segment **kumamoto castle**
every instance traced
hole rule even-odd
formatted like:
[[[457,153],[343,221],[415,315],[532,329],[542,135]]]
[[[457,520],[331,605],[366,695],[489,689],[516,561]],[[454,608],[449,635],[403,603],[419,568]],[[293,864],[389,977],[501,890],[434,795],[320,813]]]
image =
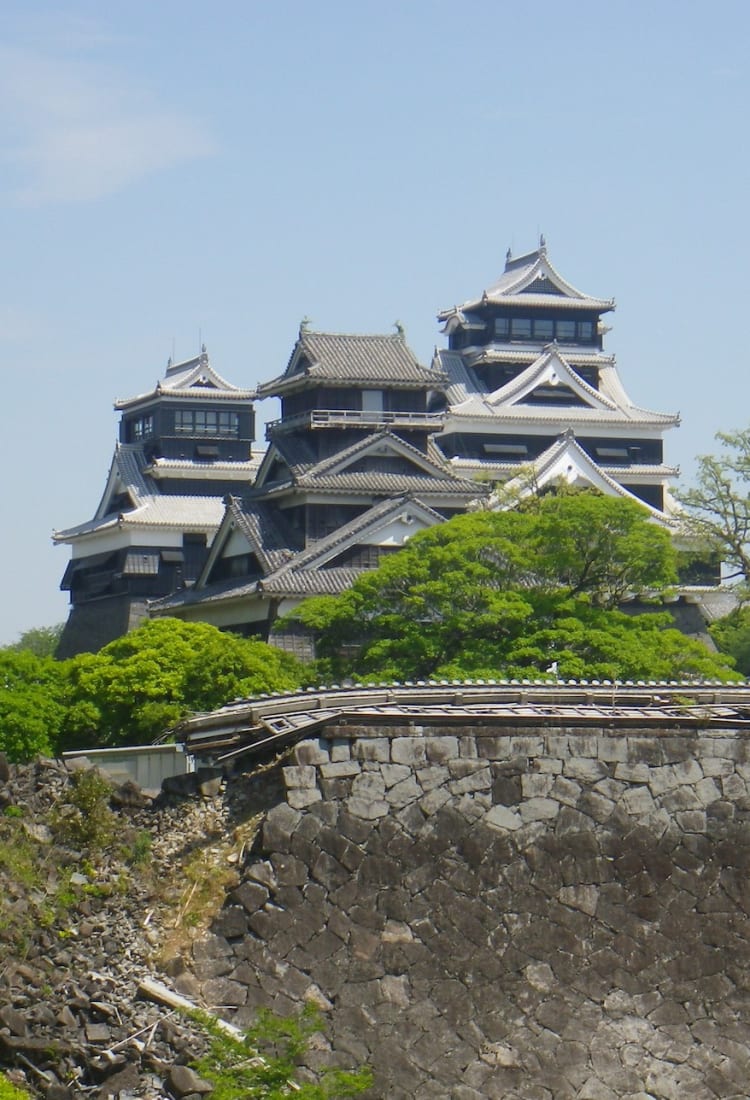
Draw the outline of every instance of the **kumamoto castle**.
[[[270,637],[275,620],[309,594],[338,593],[415,533],[476,505],[497,483],[530,482],[538,489],[561,480],[640,500],[658,523],[675,527],[668,485],[676,470],[664,461],[663,435],[680,422],[675,414],[652,411],[632,403],[603,340],[614,301],[578,291],[552,267],[543,237],[537,250],[514,258],[508,251],[504,272],[489,289],[438,315],[447,343],[426,367],[412,353],[399,326],[394,334],[361,335],[315,332],[303,322],[284,372],[252,391],[228,382],[213,368],[206,351],[186,362],[168,364],[165,376],[150,390],[114,403],[121,414],[119,435],[103,495],[92,519],[53,534],[73,551],[62,581],[72,604],[58,655],[96,649],[134,627],[149,613],[203,621],[241,633]],[[280,417],[266,426],[267,450],[254,450],[254,401],[280,398]],[[276,642],[296,649],[304,640],[277,635]],[[681,601],[700,600],[700,591],[685,589]]]
[[[743,1100],[750,1095],[750,696],[747,684],[553,680],[333,684],[243,699],[186,719],[172,732],[197,768],[171,780],[166,792],[213,797],[223,781],[233,784],[226,825],[241,850],[219,912],[163,966],[169,990],[245,1029],[264,1007],[285,1017],[312,1001],[326,1023],[311,1065],[371,1066],[374,1100]],[[402,333],[366,336],[313,332],[303,323],[285,370],[252,392],[224,381],[205,354],[169,367],[154,389],[117,402],[121,428],[103,496],[91,520],[54,535],[73,550],[62,583],[72,599],[60,655],[97,648],[150,615],[170,615],[264,637],[301,654],[310,641],[274,624],[310,593],[339,593],[415,533],[475,506],[501,507],[500,484],[515,496],[565,482],[641,501],[654,521],[679,535],[662,438],[679,418],[633,405],[602,342],[614,301],[578,291],[551,266],[543,238],[536,251],[506,260],[504,273],[486,290],[439,315],[446,344],[426,367],[411,352]],[[685,577],[672,606],[678,626],[690,633],[703,629],[708,600],[724,599],[708,569]],[[280,398],[280,417],[267,425],[267,450],[254,452],[254,401]]]

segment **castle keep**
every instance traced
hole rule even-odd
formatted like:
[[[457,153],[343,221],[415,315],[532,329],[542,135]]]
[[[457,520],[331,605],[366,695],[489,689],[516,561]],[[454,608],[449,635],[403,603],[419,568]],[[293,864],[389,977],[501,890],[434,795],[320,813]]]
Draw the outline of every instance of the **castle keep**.
[[[71,611],[59,654],[95,649],[135,626],[145,614],[167,614],[267,637],[276,619],[309,594],[340,592],[419,529],[437,524],[488,497],[498,482],[539,488],[562,481],[640,500],[658,523],[670,524],[669,480],[676,472],[663,459],[663,435],[679,418],[634,406],[622,385],[613,356],[604,353],[605,317],[615,301],[583,294],[551,265],[543,237],[537,250],[514,258],[509,252],[502,276],[483,293],[439,314],[448,343],[426,367],[417,360],[399,326],[395,334],[360,335],[313,332],[303,323],[284,372],[254,391],[228,383],[214,370],[205,351],[189,362],[172,364],[153,390],[114,405],[122,413],[120,435],[102,499],[91,521],[55,533],[54,539],[73,548],[61,586],[71,592]],[[281,415],[267,424],[265,453],[253,453],[255,400],[279,399]]]

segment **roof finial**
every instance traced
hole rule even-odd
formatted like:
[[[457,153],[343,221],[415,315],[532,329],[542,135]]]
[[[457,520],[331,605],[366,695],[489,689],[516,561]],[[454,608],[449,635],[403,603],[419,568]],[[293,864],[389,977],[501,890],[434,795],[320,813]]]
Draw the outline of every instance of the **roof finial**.
[[[539,249],[541,253],[546,252],[546,240],[544,234],[540,232],[539,243]]]
[[[512,251],[510,246],[509,246],[506,253],[506,264],[510,262],[512,258]]]
[[[310,317],[306,315],[300,320],[299,331],[299,335],[301,336],[309,330],[310,322]]]
[[[205,356],[207,353],[207,347],[204,341],[201,346],[201,354]]]
[[[394,321],[394,327],[399,338],[404,338],[405,334],[405,329],[403,323],[399,320]]]

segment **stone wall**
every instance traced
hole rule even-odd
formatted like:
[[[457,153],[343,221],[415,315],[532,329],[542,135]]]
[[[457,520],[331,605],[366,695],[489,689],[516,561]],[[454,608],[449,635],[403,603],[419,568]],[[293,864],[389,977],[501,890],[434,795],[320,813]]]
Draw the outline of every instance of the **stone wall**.
[[[287,798],[268,812],[258,846],[208,936],[195,943],[190,968],[174,982],[242,1025],[264,1004],[284,1014],[310,998],[325,1010],[335,1060],[345,1065],[370,1061],[377,1076],[372,1095],[387,1098],[589,1098],[746,1098],[750,1093],[750,821],[748,731],[608,731],[487,727],[333,727],[295,748],[293,762],[283,768]]]

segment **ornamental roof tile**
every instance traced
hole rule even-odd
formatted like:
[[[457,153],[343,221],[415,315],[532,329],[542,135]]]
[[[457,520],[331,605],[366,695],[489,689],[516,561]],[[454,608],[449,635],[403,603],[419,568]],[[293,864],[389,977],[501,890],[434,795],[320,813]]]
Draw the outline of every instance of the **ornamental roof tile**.
[[[335,385],[367,384],[426,389],[439,387],[444,380],[432,370],[422,366],[406,343],[402,334],[368,335],[327,333],[302,330],[284,373],[271,381],[258,387],[258,396],[263,397],[298,387],[307,379],[320,380]]]

